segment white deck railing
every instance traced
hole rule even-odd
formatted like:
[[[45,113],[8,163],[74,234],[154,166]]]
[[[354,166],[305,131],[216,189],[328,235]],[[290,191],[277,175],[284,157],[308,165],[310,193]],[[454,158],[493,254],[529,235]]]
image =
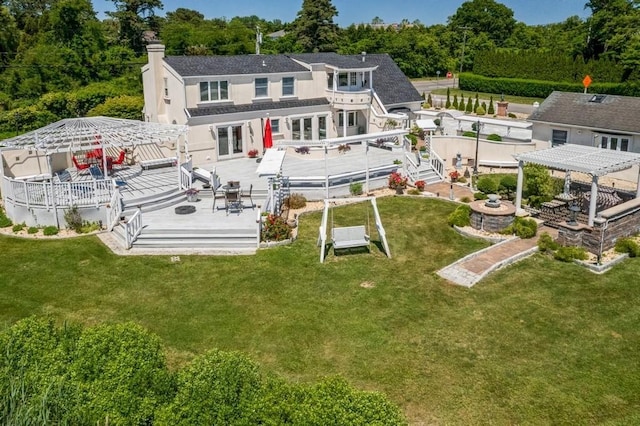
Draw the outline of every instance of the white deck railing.
[[[404,156],[405,154],[405,166],[406,172],[409,178],[412,182],[419,180],[419,166],[414,160],[415,156],[405,151]]]
[[[29,208],[44,208],[48,210],[56,206],[76,206],[81,207],[94,206],[98,207],[110,202],[115,186],[112,179],[77,182],[63,182],[59,183],[45,182],[30,182],[4,177],[6,184],[9,189],[6,198],[16,204],[25,206]]]
[[[109,204],[107,204],[106,215],[106,225],[108,230],[112,231],[117,224],[119,220],[122,213],[122,209],[121,196],[119,189],[115,188]]]
[[[133,243],[137,238],[140,234],[142,229],[142,218],[141,211],[139,208],[129,219],[124,225],[125,231],[125,244],[127,249],[131,248]]]
[[[445,167],[444,162],[441,157],[439,157],[437,153],[433,150],[431,150],[430,159],[431,164],[432,168],[437,175],[442,179],[445,179]]]
[[[188,161],[182,164],[179,169],[179,181],[180,189],[185,190],[191,188],[193,180],[192,171],[193,167],[192,166],[192,161],[190,158]]]

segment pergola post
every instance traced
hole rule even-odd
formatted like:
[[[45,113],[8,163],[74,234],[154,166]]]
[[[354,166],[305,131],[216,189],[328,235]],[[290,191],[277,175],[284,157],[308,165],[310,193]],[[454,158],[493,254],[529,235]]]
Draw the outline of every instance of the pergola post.
[[[517,187],[516,192],[516,215],[521,209],[522,200],[523,180],[523,169],[524,163],[521,159],[518,163]]]
[[[594,221],[596,213],[597,204],[598,182],[598,176],[594,175],[592,179],[590,198],[589,214],[588,221],[588,226],[592,227],[594,225]]]
[[[569,196],[570,192],[571,178],[571,171],[569,170],[568,169],[565,173],[564,189],[564,193],[565,197]]]

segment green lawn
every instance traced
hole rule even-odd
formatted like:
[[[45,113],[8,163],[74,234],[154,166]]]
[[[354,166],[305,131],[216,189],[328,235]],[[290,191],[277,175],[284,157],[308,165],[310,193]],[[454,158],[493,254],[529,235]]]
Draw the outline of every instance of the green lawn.
[[[575,265],[558,263],[539,254],[493,275],[470,290],[447,284],[433,272],[463,255],[484,247],[485,243],[461,237],[446,226],[446,217],[456,205],[433,199],[390,197],[378,201],[394,258],[388,259],[374,247],[372,252],[335,257],[332,252],[324,265],[319,264],[315,241],[321,214],[302,216],[299,239],[292,245],[261,251],[255,256],[219,257],[181,256],[181,262],[172,263],[169,256],[147,257],[143,256],[117,257],[93,237],[44,241],[1,237],[0,317],[5,327],[24,316],[49,314],[60,322],[68,320],[87,324],[134,320],[163,338],[173,367],[211,348],[244,351],[268,370],[298,381],[311,381],[323,376],[341,374],[358,388],[382,391],[401,406],[411,422],[430,424],[505,424],[594,423],[627,424],[640,422],[640,300],[637,284],[640,262],[632,258],[604,275],[595,275]],[[367,222],[364,204],[334,210],[335,226]],[[360,286],[372,282],[373,289]]]

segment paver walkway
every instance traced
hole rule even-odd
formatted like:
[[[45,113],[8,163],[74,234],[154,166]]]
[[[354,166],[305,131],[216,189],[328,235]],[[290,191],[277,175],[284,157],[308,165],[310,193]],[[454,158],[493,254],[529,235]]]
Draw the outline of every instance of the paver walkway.
[[[469,287],[474,285],[485,277],[490,273],[500,268],[522,259],[534,253],[537,249],[537,244],[539,236],[545,232],[549,233],[554,239],[557,237],[557,230],[552,228],[542,226],[538,228],[538,233],[535,238],[527,239],[514,238],[491,246],[487,248],[467,256],[448,266],[438,271],[438,275],[458,285]]]

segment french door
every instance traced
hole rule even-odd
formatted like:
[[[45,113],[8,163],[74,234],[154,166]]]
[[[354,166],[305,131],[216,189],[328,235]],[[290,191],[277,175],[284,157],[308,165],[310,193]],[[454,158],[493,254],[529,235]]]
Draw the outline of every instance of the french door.
[[[218,158],[219,159],[229,158],[243,154],[243,125],[231,125],[229,126],[222,126],[217,128],[217,132],[218,136],[217,140]]]

